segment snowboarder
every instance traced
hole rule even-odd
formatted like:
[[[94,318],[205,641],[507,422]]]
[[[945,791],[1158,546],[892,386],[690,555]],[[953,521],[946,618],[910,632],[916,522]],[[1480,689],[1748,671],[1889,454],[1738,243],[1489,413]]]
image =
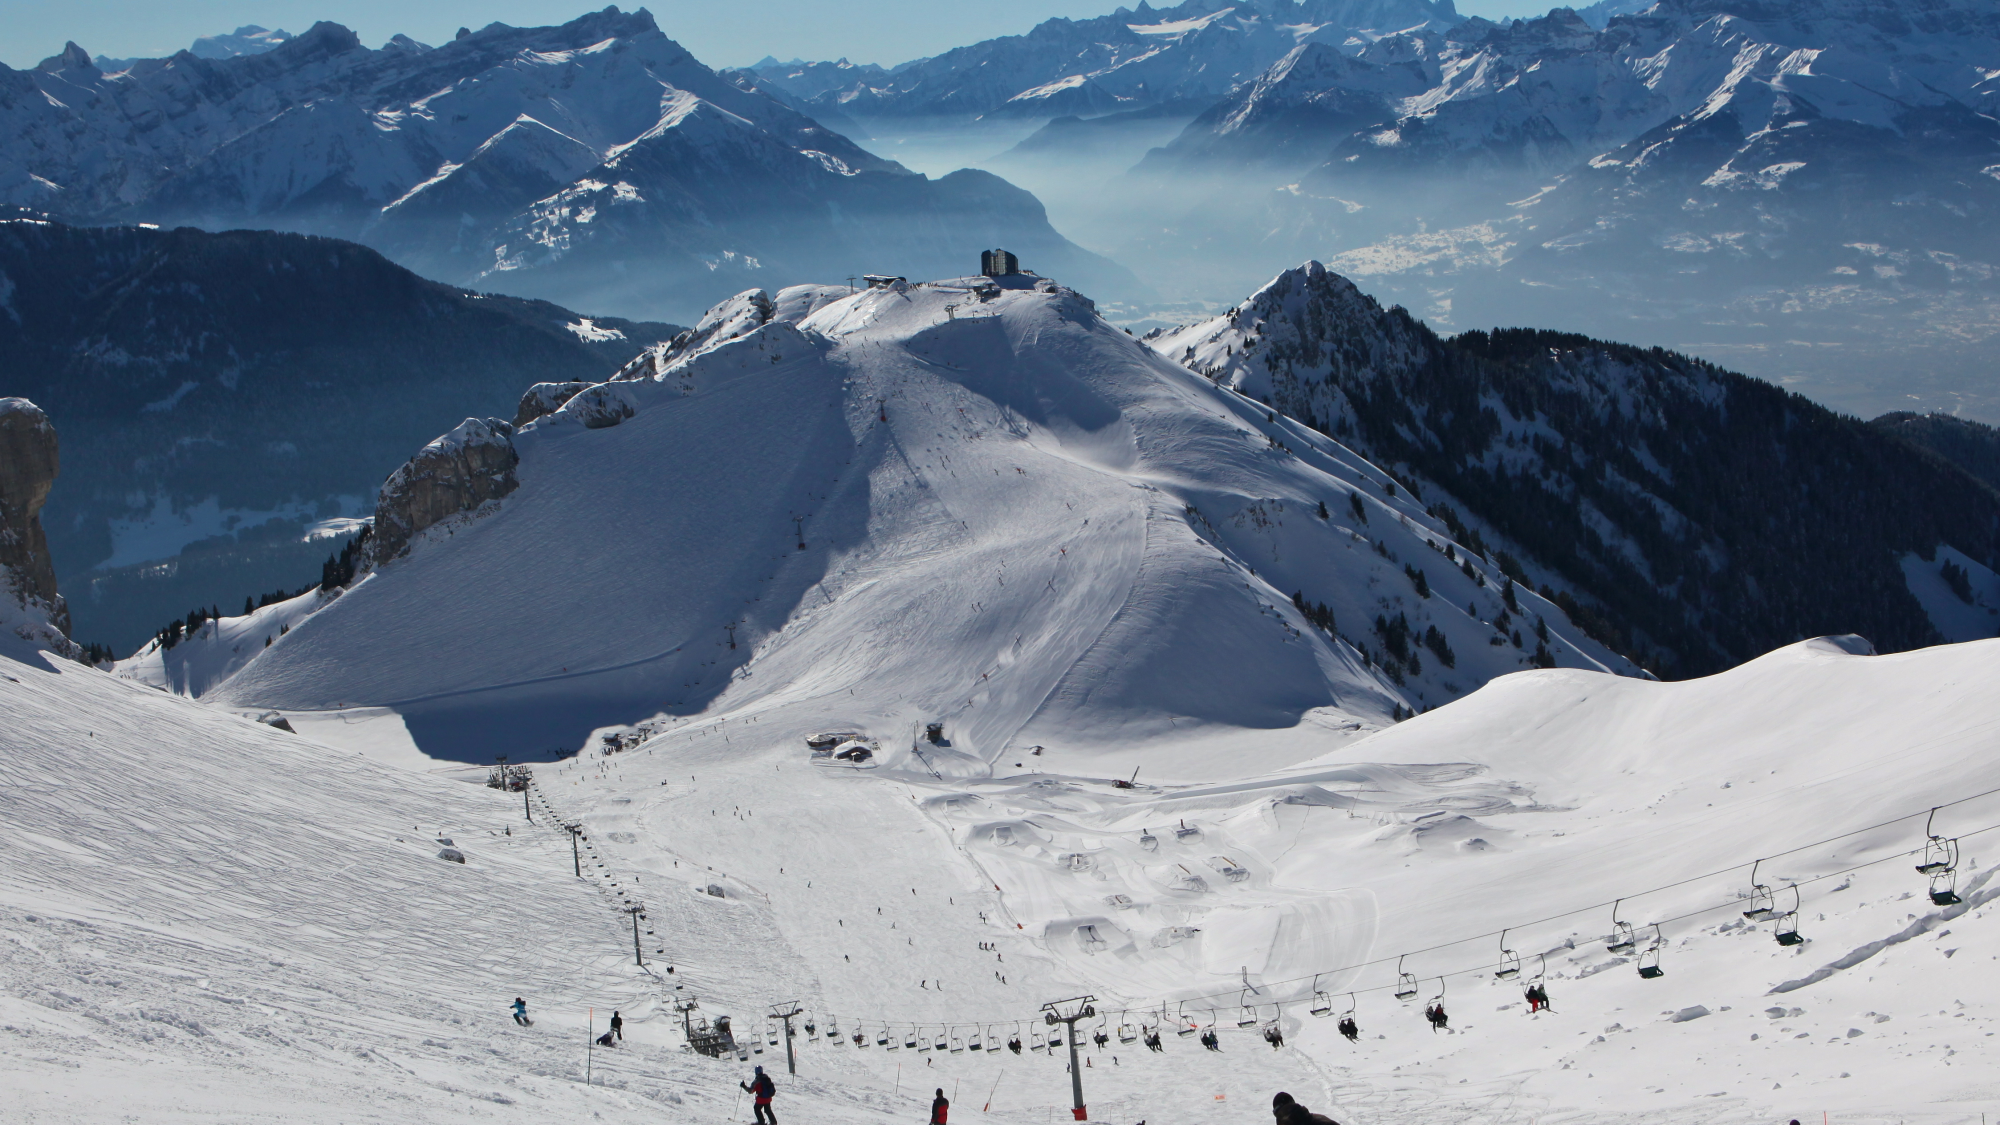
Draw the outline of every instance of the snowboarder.
[[[752,1080],[747,1084],[739,1083],[740,1088],[753,1094],[753,1108],[757,1125],[777,1125],[775,1115],[771,1105],[775,1092],[775,1084],[761,1066],[757,1066]]]
[[[934,1100],[932,1104],[929,1125],[947,1125],[949,1101],[944,1097],[941,1087],[936,1089]]]
[[[525,999],[517,997],[512,1006],[514,1021],[521,1026],[532,1026],[532,1020],[528,1017]]]
[[[1339,1125],[1324,1115],[1312,1112],[1302,1105],[1298,1104],[1288,1092],[1278,1092],[1273,1099],[1273,1112],[1276,1125]]]
[[[614,1036],[617,1040],[622,1041],[622,1026],[623,1022],[619,1011],[614,1010],[610,1022],[610,1034]]]

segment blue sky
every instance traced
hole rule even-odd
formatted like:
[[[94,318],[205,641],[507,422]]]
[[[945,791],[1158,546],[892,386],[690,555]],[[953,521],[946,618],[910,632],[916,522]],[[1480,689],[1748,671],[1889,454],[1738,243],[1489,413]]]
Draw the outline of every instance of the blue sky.
[[[332,20],[352,28],[372,47],[399,32],[431,44],[448,40],[459,26],[478,27],[496,21],[525,26],[563,22],[597,5],[577,0],[237,0],[0,0],[0,61],[17,68],[32,66],[73,39],[94,55],[153,58],[188,46],[194,38],[252,24],[301,32],[317,20]],[[1100,15],[1135,0],[759,0],[650,0],[648,5],[665,31],[712,66],[746,65],[768,53],[783,58],[837,58],[892,64],[994,36],[1021,33],[1046,17]],[[1489,16],[1538,14],[1551,4],[1500,0],[1457,0],[1460,12]]]

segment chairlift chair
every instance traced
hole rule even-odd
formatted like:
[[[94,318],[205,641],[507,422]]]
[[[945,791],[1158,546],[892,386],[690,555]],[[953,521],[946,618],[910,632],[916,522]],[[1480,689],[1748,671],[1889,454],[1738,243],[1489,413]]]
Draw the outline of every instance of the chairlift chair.
[[[914,1049],[918,1047],[919,1032],[917,1028],[913,1026],[904,1037],[904,1047]]]
[[[1317,988],[1317,976],[1315,976],[1313,998],[1308,1010],[1312,1016],[1323,1018],[1332,1014],[1333,1003],[1330,996]]]
[[[816,1024],[813,1016],[808,1015],[805,1020],[803,1025],[806,1037],[810,1038],[816,1035]]]
[[[1399,956],[1398,965],[1398,983],[1393,994],[1400,1001],[1406,1002],[1418,996],[1419,988],[1417,978],[1412,974],[1402,971],[1403,958]]]
[[[1779,913],[1775,908],[1773,891],[1770,887],[1757,882],[1757,872],[1761,859],[1753,864],[1750,908],[1743,911],[1743,917],[1755,923],[1778,917]]]
[[[767,1045],[772,1046],[776,1046],[779,1041],[777,1026],[774,1022],[767,1020]]]
[[[1960,904],[1963,900],[1955,891],[1956,871],[1948,870],[1933,875],[1928,893],[1931,900],[1936,906],[1948,906]]]
[[[1047,1046],[1050,1051],[1063,1046],[1064,1042],[1061,1033],[1056,1033],[1052,1032],[1047,1039]]]
[[[1351,1042],[1357,1042],[1359,1035],[1354,994],[1350,992],[1350,1003],[1347,1011],[1343,1014],[1338,1022],[1337,1028],[1340,1033]]]
[[[1779,915],[1774,930],[1774,937],[1778,944],[1789,947],[1803,945],[1806,940],[1798,931],[1798,917],[1802,903],[1799,888],[1794,883],[1795,904],[1792,909]]]
[[[827,1025],[825,1033],[825,1038],[836,1043],[842,1042],[843,1038],[838,1026],[837,1017],[829,1015],[827,1019]]]
[[[1177,1036],[1183,1038],[1195,1035],[1199,1030],[1199,1023],[1183,1011],[1178,1018],[1180,1025],[1177,1030]]]
[[[929,1052],[932,1048],[931,1040],[929,1036],[921,1032],[921,1029],[916,1029],[913,1033],[917,1039],[915,1046],[919,1052]]]
[[[1612,933],[1606,937],[1607,948],[1611,953],[1623,954],[1632,952],[1636,945],[1636,937],[1634,929],[1630,923],[1619,920],[1617,916],[1619,904],[1623,899],[1614,902]]]
[[[1139,1038],[1139,1030],[1137,1025],[1122,1019],[1117,1031],[1119,1042],[1127,1044],[1134,1042]]]
[[[1931,830],[1937,809],[1933,807],[1927,820],[1925,830],[1926,840],[1922,860],[1916,867],[1917,873],[1933,876],[1954,871],[1958,860],[1958,842],[1956,838],[1946,838],[1933,834]]]
[[[868,1037],[864,1031],[858,1030],[853,1033],[852,1040],[855,1046],[859,1048],[865,1048],[868,1044]]]
[[[1139,840],[1139,844],[1143,851],[1150,853],[1157,853],[1159,846],[1159,839],[1148,830],[1142,830]]]
[[[934,1049],[939,1052],[946,1052],[952,1049],[951,1042],[946,1028],[941,1027],[934,1040]]]
[[[878,1034],[875,1041],[877,1046],[883,1047],[894,1051],[895,1047],[891,1037],[891,1032],[888,1026],[884,1025],[882,1029]]]
[[[1496,979],[1509,980],[1516,978],[1520,974],[1521,963],[1519,955],[1506,946],[1506,930],[1503,930],[1500,940],[1500,959],[1495,974]]]
[[[950,1053],[956,1054],[963,1053],[965,1049],[965,1042],[963,1037],[954,1032],[950,1040]],[[976,1037],[974,1042],[977,1042]]]
[[[1645,979],[1656,979],[1663,976],[1664,972],[1660,965],[1661,952],[1664,947],[1664,939],[1659,924],[1654,924],[1655,935],[1647,949],[1640,953],[1637,965],[1638,975]]]
[[[1238,1029],[1246,1029],[1256,1026],[1259,1022],[1256,1007],[1246,1001],[1250,990],[1246,988],[1239,997],[1239,1011],[1237,1022]]]
[[[968,1050],[974,1053],[981,1053],[984,1049],[979,1027],[975,1026],[971,1031],[967,1039],[966,1046]]]

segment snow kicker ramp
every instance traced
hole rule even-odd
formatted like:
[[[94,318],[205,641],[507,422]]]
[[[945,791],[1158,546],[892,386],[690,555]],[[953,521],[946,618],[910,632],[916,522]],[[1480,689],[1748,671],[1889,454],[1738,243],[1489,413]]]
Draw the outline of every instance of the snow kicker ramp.
[[[753,291],[716,308],[689,341],[635,361],[628,378],[590,389],[516,434],[520,488],[500,502],[441,525],[241,669],[215,693],[225,704],[302,710],[392,707],[427,754],[467,758],[573,749],[590,728],[655,716],[839,698],[880,733],[945,719],[957,759],[972,767],[1016,746],[1226,728],[1287,728],[1318,707],[1375,724],[1397,707],[1450,698],[1524,662],[1518,650],[1488,646],[1498,587],[1437,559],[1437,622],[1462,661],[1399,691],[1348,644],[1307,623],[1290,602],[1294,589],[1326,602],[1351,636],[1411,589],[1394,563],[1443,533],[1353,453],[1165,360],[1098,317],[1088,299],[1044,281],[1007,286],[972,279],[868,289],[799,287],[771,299]],[[1580,636],[1563,643],[1561,614],[1546,606],[1565,664],[1631,670]]]

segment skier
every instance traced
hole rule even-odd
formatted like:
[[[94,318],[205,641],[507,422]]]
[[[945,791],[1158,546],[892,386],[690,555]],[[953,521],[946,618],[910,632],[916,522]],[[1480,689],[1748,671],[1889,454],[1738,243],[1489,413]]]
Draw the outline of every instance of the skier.
[[[775,1084],[761,1066],[757,1066],[752,1080],[747,1084],[739,1083],[740,1088],[753,1094],[753,1108],[757,1125],[777,1125],[775,1115],[771,1105],[775,1092]]]
[[[947,1125],[947,1120],[949,1104],[940,1087],[936,1089],[934,1100],[932,1104],[929,1125]]]
[[[617,1040],[622,1041],[622,1017],[618,1011],[614,1010],[610,1022],[610,1032]]]
[[[532,1021],[527,1015],[525,999],[517,997],[512,1006],[513,1010],[513,1019],[520,1026],[532,1026]]]
[[[1273,1099],[1273,1113],[1277,1125],[1339,1125],[1324,1115],[1314,1113],[1296,1102],[1288,1092],[1278,1092]]]

